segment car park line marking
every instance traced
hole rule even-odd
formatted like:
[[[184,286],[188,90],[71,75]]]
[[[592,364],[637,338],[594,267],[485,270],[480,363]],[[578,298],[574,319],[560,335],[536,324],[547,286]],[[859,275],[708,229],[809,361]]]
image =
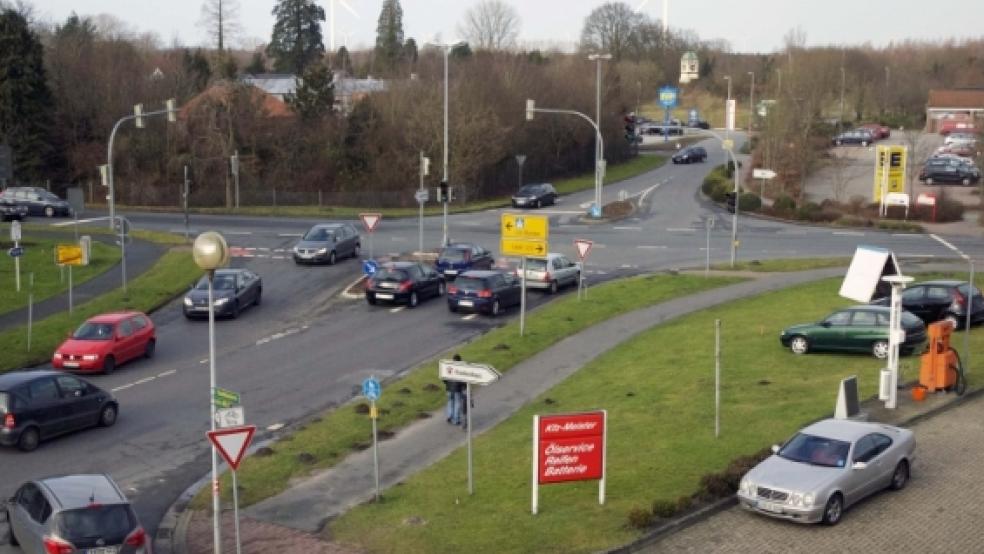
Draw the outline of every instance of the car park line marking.
[[[129,383],[129,384],[122,385],[111,389],[111,392],[116,392],[130,388],[135,385],[133,383]]]
[[[276,431],[281,429],[285,427],[286,426],[282,423],[276,423],[268,426],[265,428],[269,431]]]
[[[177,371],[176,369],[172,369],[161,373],[156,376],[159,377],[163,377],[175,374]]]
[[[199,361],[200,364],[203,364],[208,363],[208,358],[207,358]]]
[[[477,316],[477,314],[470,314],[468,315],[462,316],[461,320],[469,321],[475,319]]]
[[[866,235],[862,232],[854,231],[835,231],[831,234],[835,235],[848,236],[862,236]]]
[[[641,226],[614,226],[613,229],[616,230],[631,230],[640,231],[642,230]]]
[[[304,235],[300,233],[281,233],[276,236],[281,237],[301,237]]]

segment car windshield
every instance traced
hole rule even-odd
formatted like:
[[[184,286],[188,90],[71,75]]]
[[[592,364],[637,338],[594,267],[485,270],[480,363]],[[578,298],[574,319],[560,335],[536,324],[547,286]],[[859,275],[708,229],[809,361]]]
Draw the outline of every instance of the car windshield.
[[[922,325],[922,321],[919,317],[915,315],[910,312],[904,312],[902,315],[901,322],[903,326],[908,327],[918,327]]]
[[[73,339],[86,340],[108,340],[112,338],[113,334],[113,324],[109,323],[101,323],[85,322],[76,330],[72,336]]]
[[[453,262],[467,260],[469,257],[470,250],[459,248],[446,248],[441,254],[440,259]]]
[[[324,228],[316,228],[311,229],[304,235],[303,240],[310,241],[321,241],[321,242],[330,240],[332,234],[331,230]]]
[[[482,279],[471,277],[459,277],[455,282],[455,287],[465,290],[481,290],[486,288],[485,283]]]
[[[802,433],[798,433],[779,450],[778,455],[783,458],[791,461],[826,467],[844,467],[850,448],[850,443],[843,441]]]
[[[547,260],[539,258],[528,258],[526,262],[527,264],[527,270],[534,271],[544,271],[547,267]]]
[[[213,279],[213,286],[215,290],[233,290],[235,287],[235,276],[231,274],[216,274]],[[195,288],[198,290],[207,290],[208,286],[208,281],[207,277],[203,277],[197,284]]]
[[[84,539],[95,539],[102,538],[109,544],[120,544],[123,540],[136,525],[128,506],[120,504],[102,505],[95,504],[87,507],[59,512],[56,517],[56,527],[60,536],[70,542],[78,541]]]
[[[402,282],[408,279],[407,273],[403,270],[388,268],[383,268],[378,271],[374,277],[377,280],[398,281]]]
[[[528,185],[523,187],[518,191],[517,195],[520,196],[534,195],[538,192],[539,188],[537,185]]]

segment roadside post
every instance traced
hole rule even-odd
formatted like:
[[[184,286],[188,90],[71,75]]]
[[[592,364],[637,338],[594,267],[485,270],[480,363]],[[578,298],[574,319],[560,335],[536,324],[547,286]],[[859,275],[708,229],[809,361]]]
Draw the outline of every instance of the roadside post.
[[[31,343],[33,323],[33,298],[34,274],[32,271],[29,275],[28,313],[27,340],[27,351],[30,352],[31,347]]]
[[[587,239],[575,239],[574,244],[579,258],[581,262],[580,278],[578,284],[578,297],[579,301],[582,297],[586,297],[585,273],[586,269],[586,261],[594,243]]]
[[[360,213],[359,216],[369,236],[369,258],[373,260],[373,234],[379,223],[382,218],[382,214],[378,213]]]
[[[467,460],[468,492],[470,496],[474,493],[472,444],[472,401],[471,384],[485,386],[496,382],[502,375],[491,366],[452,360],[439,360],[439,379],[466,383],[466,399],[467,413],[466,417],[467,447]]]
[[[239,508],[237,474],[238,468],[255,433],[256,427],[250,424],[249,426],[239,426],[207,431],[206,435],[230,467],[232,478],[232,484],[234,511],[235,535],[236,550],[237,554],[241,554],[241,547],[239,519]]]
[[[16,291],[20,292],[21,288],[20,269],[20,262],[19,258],[23,255],[23,250],[20,246],[19,243],[22,238],[22,231],[20,221],[11,221],[10,234],[10,240],[14,243],[14,247],[8,250],[8,254],[14,258],[15,268],[15,277]]]
[[[188,165],[184,165],[184,176],[182,198],[184,216],[185,236],[186,242],[189,241],[190,232],[189,225],[189,200],[190,188],[189,169]]]
[[[420,150],[420,164],[419,187],[415,194],[415,199],[419,205],[418,240],[418,252],[422,259],[423,251],[423,233],[424,205],[429,199],[429,195],[428,191],[424,186],[425,177],[429,175],[430,158],[424,156],[424,152]]]
[[[720,369],[721,347],[721,320],[716,318],[715,323],[715,437],[718,438],[720,434]]]
[[[549,251],[548,239],[549,235],[549,219],[545,216],[520,215],[504,213],[501,218],[500,254],[505,255],[517,255],[522,257],[521,272],[521,291],[520,336],[524,336],[525,326],[526,296],[526,274],[527,268],[526,259],[528,255],[541,256],[546,255]]]
[[[379,398],[381,394],[381,386],[379,381],[373,375],[362,382],[362,395],[370,401],[370,417],[372,424],[373,448],[373,456],[375,483],[375,499],[378,503],[380,497],[378,443],[378,435],[377,424],[378,412],[376,402]]]
[[[716,223],[716,219],[712,213],[705,218],[706,239],[705,256],[705,278],[709,277],[710,255],[710,234]]]
[[[757,168],[753,170],[753,178],[758,179],[760,184],[760,198],[764,198],[764,185],[766,180],[770,180],[777,176],[775,171],[768,169]]]
[[[533,422],[533,442],[531,511],[534,516],[538,513],[539,485],[576,481],[599,480],[598,501],[600,506],[605,504],[607,466],[607,410],[589,412],[543,415],[535,414]]]
[[[238,211],[240,207],[240,160],[237,149],[230,158],[231,172],[234,178],[234,199],[235,207]]]
[[[658,93],[658,104],[664,108],[664,123],[663,127],[664,135],[664,142],[669,142],[670,111],[677,105],[679,93],[679,89],[671,86],[664,86],[659,88]]]
[[[72,267],[76,265],[83,265],[83,249],[80,244],[58,244],[56,247],[56,263],[61,267],[68,266],[68,295],[69,313],[73,313],[73,282]]]

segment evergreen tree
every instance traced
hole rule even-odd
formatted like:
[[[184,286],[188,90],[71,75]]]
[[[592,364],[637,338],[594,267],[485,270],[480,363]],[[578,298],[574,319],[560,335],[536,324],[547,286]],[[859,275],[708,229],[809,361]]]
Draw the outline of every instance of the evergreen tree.
[[[412,38],[408,38],[404,45],[403,54],[404,58],[410,62],[411,64],[415,64],[418,60],[418,47],[416,41]]]
[[[261,52],[258,51],[253,54],[249,65],[244,70],[246,73],[254,75],[266,73],[267,70],[263,56]]]
[[[193,53],[185,48],[183,54],[182,63],[184,71],[188,76],[192,83],[192,88],[195,93],[203,91],[207,86],[212,75],[211,67],[207,59],[200,49],[196,49]]]
[[[307,121],[319,120],[332,111],[334,102],[334,91],[333,74],[326,63],[316,63],[308,66],[303,75],[297,81],[295,93],[286,95],[285,100],[292,110]]]
[[[393,69],[402,57],[404,46],[404,34],[402,21],[403,11],[398,0],[384,0],[378,21],[375,51],[376,58],[382,68]]]
[[[321,58],[325,51],[320,23],[326,20],[324,9],[317,5],[314,0],[278,0],[272,11],[275,18],[271,41],[266,50],[267,55],[274,59],[274,67],[276,71],[301,75],[307,66]]]
[[[338,50],[334,62],[334,68],[345,72],[351,75],[352,69],[352,64],[349,52],[345,46],[341,46]]]
[[[22,14],[11,9],[3,9],[0,13],[0,143],[6,143],[11,147],[13,160],[14,178],[20,181],[39,181],[54,169],[53,127],[54,101],[47,84],[43,62],[43,50],[39,37],[30,30],[27,20]]]

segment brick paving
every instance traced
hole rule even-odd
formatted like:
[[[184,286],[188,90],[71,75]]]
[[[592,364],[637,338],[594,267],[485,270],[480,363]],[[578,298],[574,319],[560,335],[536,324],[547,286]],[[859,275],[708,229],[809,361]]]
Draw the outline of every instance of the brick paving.
[[[311,534],[281,526],[249,518],[241,514],[241,545],[243,554],[358,554],[360,550],[324,541]],[[187,550],[184,554],[211,554],[213,543],[211,514],[196,510],[189,519],[187,530]],[[236,553],[233,514],[225,511],[222,523],[222,540],[224,553]]]
[[[659,541],[642,551],[652,553],[807,553],[815,554],[853,552],[886,553],[984,553],[981,535],[982,516],[979,507],[984,496],[984,471],[980,468],[984,455],[984,396],[912,426],[917,442],[916,459],[909,484],[903,491],[878,493],[848,510],[840,524],[834,527],[801,525],[772,519],[745,511],[738,507],[729,509]]]

